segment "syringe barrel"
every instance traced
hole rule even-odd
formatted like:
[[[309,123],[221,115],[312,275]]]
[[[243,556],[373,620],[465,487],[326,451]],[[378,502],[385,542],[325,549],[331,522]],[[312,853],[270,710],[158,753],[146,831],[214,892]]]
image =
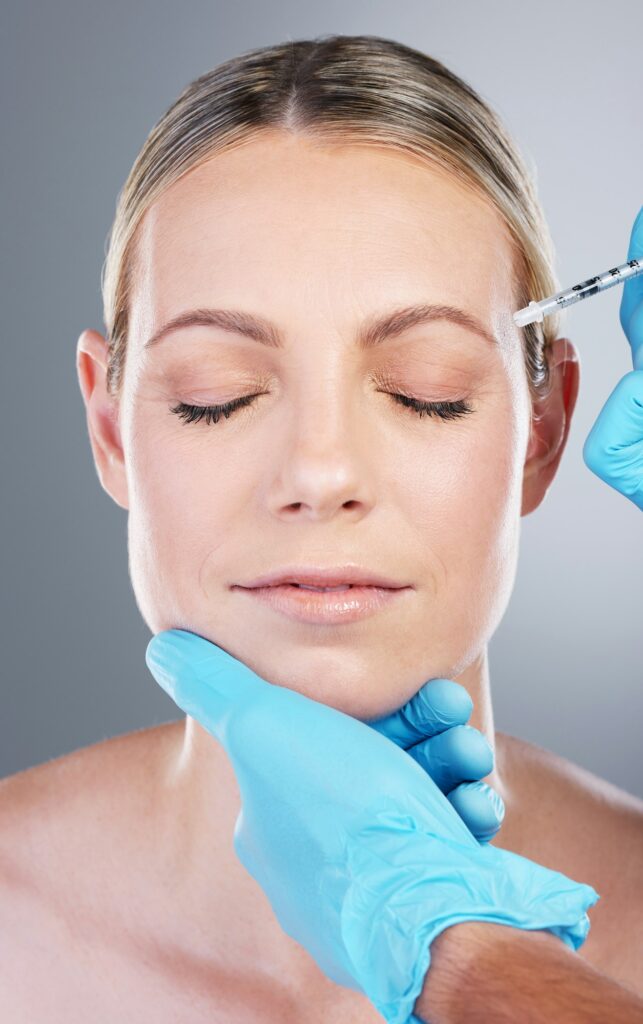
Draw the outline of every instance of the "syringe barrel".
[[[640,272],[637,261],[630,261],[601,273],[551,297],[552,305],[548,311],[543,307],[543,314],[548,316],[548,312],[553,312],[555,308],[563,308],[583,299],[612,287],[620,283],[626,278]]]

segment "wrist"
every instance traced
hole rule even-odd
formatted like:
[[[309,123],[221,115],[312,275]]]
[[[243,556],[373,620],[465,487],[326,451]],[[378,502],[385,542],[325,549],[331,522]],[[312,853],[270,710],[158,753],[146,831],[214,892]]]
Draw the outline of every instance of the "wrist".
[[[555,954],[561,955],[562,940],[546,930],[526,930],[493,922],[471,920],[450,926],[437,936],[430,946],[431,963],[426,975],[422,991],[415,1004],[414,1013],[423,1020],[436,1024],[453,1024],[466,1021],[466,1010],[473,987],[478,991],[485,978],[494,977],[499,964],[515,953],[517,946],[524,950],[535,944],[552,948]]]

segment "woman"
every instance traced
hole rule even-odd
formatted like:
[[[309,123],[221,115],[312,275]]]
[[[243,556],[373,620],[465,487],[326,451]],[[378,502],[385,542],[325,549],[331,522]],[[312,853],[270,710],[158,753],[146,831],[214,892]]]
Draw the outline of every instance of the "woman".
[[[331,37],[255,50],[214,69],[187,87],[147,139],[120,197],[104,274],[106,337],[88,329],[79,338],[77,366],[97,472],[107,493],[127,511],[130,570],[139,608],[152,632],[182,627],[212,640],[265,678],[367,721],[399,708],[431,677],[448,677],[464,685],[475,702],[471,723],[483,732],[496,754],[489,781],[506,803],[506,821],[494,843],[591,885],[601,894],[581,956],[615,979],[643,992],[636,951],[641,942],[642,802],[561,757],[494,729],[487,647],[509,601],[517,562],[520,519],[540,505],[562,458],[579,385],[578,354],[553,319],[518,331],[511,315],[534,295],[556,292],[551,242],[529,173],[495,115],[468,86],[438,62],[398,43],[371,37]],[[103,742],[4,780],[2,810],[4,897],[13,940],[3,966],[15,1019],[51,1019],[80,1009],[93,1020],[367,1022],[381,1019],[367,999],[328,980],[302,948],[280,930],[264,894],[234,856],[232,841],[240,794],[222,748],[192,717]],[[300,621],[252,593],[253,582],[266,573],[350,565],[385,576],[404,591],[371,615],[332,625]]]

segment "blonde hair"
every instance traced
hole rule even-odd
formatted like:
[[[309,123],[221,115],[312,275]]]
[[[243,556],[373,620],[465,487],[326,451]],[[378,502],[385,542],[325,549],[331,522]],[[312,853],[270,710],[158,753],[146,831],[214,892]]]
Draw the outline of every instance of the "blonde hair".
[[[152,129],[119,194],[101,278],[106,334],[109,346],[107,389],[112,396],[120,394],[127,350],[129,299],[135,266],[136,229],[147,210],[168,186],[215,153],[250,142],[264,130],[282,129],[332,143],[371,144],[409,153],[439,165],[493,204],[505,222],[514,245],[514,289],[516,309],[559,290],[550,233],[536,193],[535,173],[530,171],[498,117],[471,87],[437,60],[398,42],[373,36],[330,35],[255,49],[218,65],[189,84]],[[547,350],[560,331],[557,314],[521,329],[527,377],[532,398],[545,393],[550,383]]]

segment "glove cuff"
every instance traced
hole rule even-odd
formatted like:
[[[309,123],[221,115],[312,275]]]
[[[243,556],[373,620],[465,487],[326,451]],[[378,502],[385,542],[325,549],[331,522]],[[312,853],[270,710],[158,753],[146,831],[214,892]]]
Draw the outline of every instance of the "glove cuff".
[[[341,910],[342,936],[354,978],[388,1024],[408,1024],[431,962],[430,947],[434,939],[449,926],[469,920],[482,920],[530,930],[549,930],[576,951],[586,938],[590,925],[586,910],[600,898],[591,886],[575,882],[563,875],[500,848],[477,844],[475,848],[426,832],[413,831],[405,835],[399,834],[381,838],[378,844],[350,844],[347,868],[351,881]]]

